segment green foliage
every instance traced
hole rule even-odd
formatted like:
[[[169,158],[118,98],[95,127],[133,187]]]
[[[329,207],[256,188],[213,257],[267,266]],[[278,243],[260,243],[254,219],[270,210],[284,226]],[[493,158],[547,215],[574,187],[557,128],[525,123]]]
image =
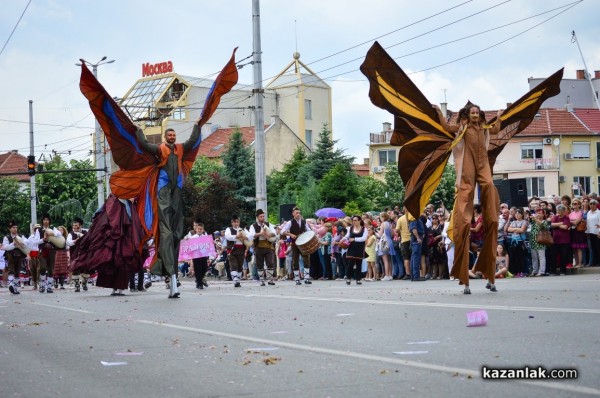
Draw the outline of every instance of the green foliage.
[[[338,165],[343,165],[346,171],[350,171],[354,158],[344,155],[343,149],[335,149],[334,146],[338,141],[333,141],[331,138],[332,133],[325,122],[324,123],[314,150],[307,157],[308,161],[304,167],[306,171],[306,175],[313,178],[318,182],[333,168]]]
[[[362,212],[359,204],[355,201],[348,201],[344,207],[342,209],[346,215],[351,217],[351,216],[364,213]]]
[[[315,211],[323,207],[325,207],[323,202],[320,197],[319,191],[319,187],[317,183],[314,179],[310,178],[307,185],[304,190],[299,193],[297,203],[298,207],[302,210],[302,212],[306,217],[315,213]]]
[[[18,182],[15,178],[9,177],[0,177],[0,235],[8,234],[8,225],[10,221],[14,221],[18,223],[19,231],[25,235],[29,235],[31,219],[30,212],[30,196],[27,190],[21,190]]]
[[[453,164],[448,163],[446,166],[442,175],[440,183],[433,194],[430,202],[435,204],[437,209],[441,201],[449,209],[453,207],[456,178],[456,172],[455,168]]]
[[[225,168],[218,161],[208,158],[204,156],[198,156],[196,159],[188,177],[192,181],[193,185],[202,188],[207,186],[211,184],[212,176],[213,173],[218,173],[223,175],[225,172]]]
[[[236,199],[235,189],[231,181],[217,173],[213,173],[208,176],[208,185],[202,187],[193,185],[191,179],[188,179],[184,185],[182,193],[184,205],[184,218],[185,228],[191,228],[194,220],[198,218],[205,226],[205,230],[210,233],[221,229],[230,225],[230,219],[233,214],[239,214],[245,203]]]
[[[46,212],[51,214],[54,226],[61,225],[69,226],[74,217],[81,217],[86,221],[90,221],[97,206],[97,188],[95,172],[61,172],[55,173],[37,174],[36,179],[36,192],[38,199],[38,219]],[[44,164],[44,170],[73,170],[92,169],[93,165],[89,159],[83,160],[71,160],[68,165],[59,155]],[[90,213],[89,209],[94,209]]]
[[[367,211],[371,211],[377,209],[379,210],[384,208],[389,205],[388,201],[385,195],[386,193],[386,183],[369,176],[359,178],[357,188],[357,199],[359,207]]]
[[[278,217],[280,204],[295,204],[298,200],[298,194],[303,191],[304,185],[300,183],[300,178],[298,177],[308,162],[306,153],[301,147],[297,147],[293,154],[291,159],[283,166],[281,171],[273,171],[267,178],[267,186],[268,208],[269,219],[272,220],[271,215]]]
[[[232,182],[235,192],[235,200],[242,204],[239,214],[242,222],[246,223],[254,220],[256,188],[255,179],[255,165],[253,153],[244,141],[240,130],[236,129],[230,138],[223,155],[223,163],[226,177]]]
[[[336,164],[322,179],[319,183],[319,195],[326,207],[341,208],[345,206],[347,201],[356,198],[358,194],[358,176],[352,172],[348,172],[344,164]]]
[[[400,177],[396,163],[387,163],[384,178],[386,190],[385,199],[387,203],[384,207],[389,207],[397,204],[399,205],[403,203],[405,195],[405,188],[403,183]]]

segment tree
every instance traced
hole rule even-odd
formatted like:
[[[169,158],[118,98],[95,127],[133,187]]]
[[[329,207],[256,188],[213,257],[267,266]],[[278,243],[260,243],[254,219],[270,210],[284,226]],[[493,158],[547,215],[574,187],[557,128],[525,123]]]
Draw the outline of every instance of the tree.
[[[337,164],[325,175],[323,177],[319,184],[319,195],[326,207],[343,208],[349,200],[355,200],[358,195],[358,176],[352,172],[347,172],[345,164]]]
[[[230,226],[230,219],[233,214],[239,214],[242,207],[245,203],[236,199],[235,188],[231,181],[217,173],[212,173],[207,180],[209,184],[203,187],[193,185],[191,179],[188,179],[184,185],[182,194],[184,203],[184,221],[186,226],[190,227],[195,219],[199,218],[204,225],[207,232],[220,230],[225,226]]]
[[[307,172],[307,176],[314,178],[316,181],[320,181],[331,169],[337,165],[343,165],[345,170],[351,171],[354,158],[349,156],[344,155],[344,151],[341,149],[335,149],[334,145],[338,142],[331,139],[332,132],[331,131],[326,123],[324,123],[314,150],[307,157],[308,162],[305,166]]]
[[[314,179],[310,178],[306,187],[298,196],[297,204],[301,209],[306,216],[314,214],[317,209],[324,207],[324,202],[320,199],[319,187]]]
[[[225,170],[225,175],[233,184],[237,201],[243,204],[239,215],[242,221],[247,223],[255,219],[254,215],[256,190],[255,177],[255,165],[253,153],[244,141],[240,130],[237,128],[232,135],[223,154],[223,163]]]
[[[360,177],[357,187],[357,196],[356,200],[358,208],[362,208],[366,211],[381,210],[389,204],[385,195],[386,193],[386,184],[383,182],[370,176]]]
[[[430,202],[435,204],[438,208],[442,201],[448,209],[451,209],[453,205],[455,193],[456,173],[455,168],[453,164],[448,163],[446,166],[442,175],[440,183],[434,192],[430,200]]]
[[[20,232],[26,235],[29,234],[31,219],[30,203],[29,194],[21,189],[17,180],[11,177],[0,177],[0,229],[2,235],[8,232],[8,225],[11,220],[17,222]]]
[[[54,225],[69,225],[74,216],[81,217],[89,221],[94,213],[83,212],[89,209],[97,210],[97,189],[95,172],[68,172],[74,170],[89,169],[93,168],[91,160],[71,160],[68,164],[58,155],[44,165],[44,170],[65,170],[64,173],[53,173],[39,174],[38,184],[36,188],[38,199],[38,215],[48,212],[52,216]]]
[[[210,185],[212,182],[214,172],[223,175],[225,172],[225,168],[217,161],[208,158],[204,156],[198,156],[196,159],[188,177],[192,181],[193,185],[201,188]]]
[[[277,220],[270,217],[279,214],[279,206],[283,204],[293,204],[297,203],[299,193],[301,193],[304,187],[300,182],[299,176],[308,161],[307,156],[303,149],[299,145],[294,152],[291,159],[284,165],[281,171],[273,171],[267,178],[268,213],[270,220]]]
[[[385,195],[387,203],[385,207],[392,205],[399,204],[403,203],[405,195],[405,188],[399,173],[396,163],[388,163],[386,166],[386,170],[384,176],[386,190]]]

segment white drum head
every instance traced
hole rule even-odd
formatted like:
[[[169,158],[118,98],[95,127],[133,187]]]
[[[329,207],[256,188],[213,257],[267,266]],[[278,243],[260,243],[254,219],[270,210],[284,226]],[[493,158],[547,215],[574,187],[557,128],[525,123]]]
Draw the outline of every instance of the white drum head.
[[[297,245],[301,245],[306,243],[310,241],[315,236],[315,232],[313,231],[307,231],[298,236],[297,240],[296,238],[296,243]]]

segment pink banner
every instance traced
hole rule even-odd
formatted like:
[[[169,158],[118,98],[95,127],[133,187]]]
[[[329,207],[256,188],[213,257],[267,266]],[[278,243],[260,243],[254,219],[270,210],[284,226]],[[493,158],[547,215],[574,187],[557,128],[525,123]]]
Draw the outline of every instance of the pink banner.
[[[203,236],[196,237],[186,240],[182,240],[180,244],[179,261],[185,261],[190,260],[194,258],[207,257],[211,256],[216,258],[216,253],[215,249],[214,242],[211,235],[207,235]]]

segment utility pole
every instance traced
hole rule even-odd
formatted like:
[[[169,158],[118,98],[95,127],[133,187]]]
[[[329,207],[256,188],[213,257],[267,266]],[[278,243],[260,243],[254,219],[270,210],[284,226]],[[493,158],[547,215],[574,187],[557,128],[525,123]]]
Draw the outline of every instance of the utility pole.
[[[254,108],[255,120],[255,173],[256,195],[256,208],[264,210],[267,214],[267,198],[266,183],[265,160],[265,147],[264,124],[263,101],[262,75],[261,52],[260,21],[260,11],[259,0],[252,0],[252,7],[253,35],[253,68],[254,86],[253,90],[255,109]]]
[[[583,54],[575,33],[575,31],[572,31],[572,39],[571,41],[576,43],[578,47],[582,60],[584,67],[584,72],[589,83],[592,91],[592,96],[597,107],[600,111],[600,104],[593,85],[589,74],[587,68]]]
[[[95,131],[94,150],[95,168],[99,170],[96,171],[96,175],[98,190],[98,209],[103,206],[105,199],[104,181],[105,177],[104,173],[107,171],[105,158],[103,141],[102,137],[103,133],[97,119],[95,121]],[[108,56],[104,56],[101,60],[94,64],[91,63],[83,59],[81,61],[92,67],[93,76],[97,78],[97,70],[98,66],[115,62],[115,60],[105,61]],[[76,66],[82,66],[78,62]]]
[[[35,174],[30,176],[30,195],[31,217],[31,227],[37,224],[37,206],[36,185]],[[30,136],[30,156],[34,158],[34,143],[33,120],[33,101],[29,99],[29,114]]]

